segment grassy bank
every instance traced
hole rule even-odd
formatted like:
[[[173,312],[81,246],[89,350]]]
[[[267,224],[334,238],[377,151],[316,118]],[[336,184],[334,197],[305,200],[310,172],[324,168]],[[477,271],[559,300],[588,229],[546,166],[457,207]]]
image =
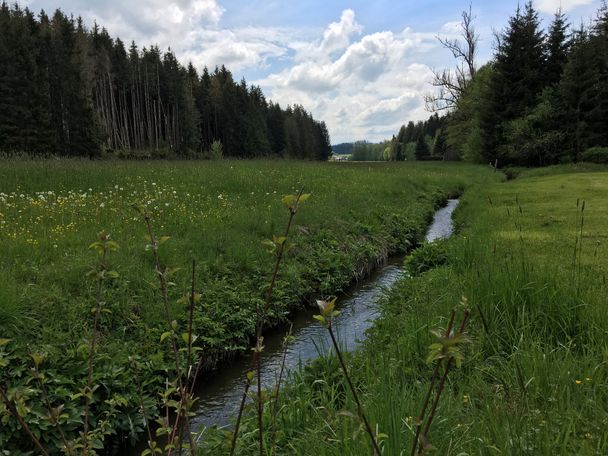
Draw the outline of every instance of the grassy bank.
[[[463,367],[451,371],[427,440],[442,455],[573,455],[599,455],[608,452],[608,350],[607,281],[608,173],[605,168],[572,166],[523,172],[517,180],[474,187],[465,193],[457,213],[458,235],[440,247],[446,263],[398,283],[381,302],[382,315],[371,331],[364,349],[350,357],[351,374],[362,395],[367,416],[378,434],[386,455],[410,454],[418,415],[428,388],[433,367],[425,362],[430,345],[435,341],[429,330],[446,326],[450,311],[466,295],[471,312],[467,333],[471,340],[464,350]],[[356,416],[357,410],[335,358],[324,358],[294,375],[283,396],[278,438],[281,454],[361,455],[373,453],[368,438]],[[255,453],[256,442],[243,439],[242,454]],[[422,250],[418,265],[443,256]],[[256,428],[252,419],[248,429]]]
[[[72,436],[82,427],[84,411],[79,395],[86,382],[89,344],[98,285],[86,275],[97,260],[95,252],[87,248],[104,229],[120,248],[107,259],[120,276],[104,289],[104,311],[99,322],[100,341],[95,360],[94,384],[98,386],[90,401],[95,424],[107,420],[107,432],[99,436],[98,447],[129,438],[134,440],[144,427],[134,379],[140,378],[146,412],[152,417],[158,405],[157,392],[162,389],[171,366],[169,344],[159,344],[160,335],[166,330],[150,251],[146,251],[146,227],[131,204],[144,204],[151,213],[156,234],[171,237],[160,249],[162,264],[184,268],[175,274],[169,294],[170,311],[181,328],[187,319],[186,305],[178,301],[189,288],[189,265],[192,258],[198,262],[197,289],[202,290],[202,301],[194,313],[194,332],[200,336],[196,342],[207,364],[245,349],[255,328],[256,310],[270,278],[272,259],[260,241],[281,233],[288,217],[280,198],[303,188],[313,196],[297,215],[292,237],[295,248],[290,251],[281,271],[270,310],[271,325],[285,320],[290,310],[316,296],[336,293],[379,258],[406,250],[420,238],[434,208],[449,194],[462,191],[472,181],[491,181],[498,178],[484,168],[438,164],[405,165],[381,164],[323,164],[288,162],[146,163],[68,161],[6,162],[0,163],[0,338],[11,340],[0,347],[3,368],[0,380],[38,437],[51,448],[58,447],[60,435],[48,418],[39,382],[30,376],[31,353],[45,354],[41,366],[53,406],[66,404],[61,416],[62,427]],[[4,406],[0,405],[3,426],[0,435],[0,446],[18,454],[30,444]],[[130,368],[129,355],[141,361],[136,373]]]

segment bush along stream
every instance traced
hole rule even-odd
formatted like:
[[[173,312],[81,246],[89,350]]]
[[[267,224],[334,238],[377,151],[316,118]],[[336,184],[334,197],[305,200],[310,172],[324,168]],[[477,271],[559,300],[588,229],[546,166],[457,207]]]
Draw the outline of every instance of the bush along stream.
[[[25,315],[20,319],[4,312],[0,345],[0,393],[0,448],[18,456],[41,447],[49,454],[112,454],[128,441],[135,443],[143,433],[150,441],[188,435],[194,378],[203,386],[207,370],[248,348],[261,320],[265,333],[286,321],[293,310],[319,296],[332,295],[361,278],[390,255],[408,250],[420,240],[434,210],[451,193],[459,193],[480,168],[449,167],[437,165],[411,167],[346,166],[326,171],[324,167],[302,165],[301,171],[317,183],[332,175],[333,184],[345,189],[354,175],[358,180],[348,205],[311,186],[313,195],[297,213],[286,244],[280,233],[259,248],[245,243],[238,252],[248,259],[241,265],[232,262],[224,244],[224,255],[184,263],[182,254],[192,247],[179,241],[188,227],[161,218],[160,203],[165,196],[185,191],[175,184],[209,171],[166,169],[167,182],[146,187],[147,167],[140,169],[139,186],[142,182],[156,202],[132,205],[132,198],[122,198],[120,183],[109,186],[117,195],[95,202],[98,212],[108,210],[136,224],[124,235],[118,217],[108,219],[109,230],[89,239],[91,255],[83,258],[73,246],[83,242],[77,229],[69,232],[70,246],[62,256],[33,246],[29,258],[19,241],[1,243],[3,270],[14,279],[11,286],[1,288],[4,303],[14,303]],[[89,208],[88,194],[71,191],[35,198],[4,193],[0,201],[10,229],[20,229],[21,219],[48,212],[47,220],[76,204],[75,216]],[[230,181],[256,175],[248,163],[232,164],[217,164],[224,185],[230,186]],[[281,232],[297,193],[283,202],[288,210],[268,212],[274,232]],[[383,205],[374,204],[365,192],[366,182],[386,185]],[[139,165],[127,164],[115,169],[100,164],[99,176],[129,174]],[[277,275],[272,274],[272,256],[289,245]],[[90,178],[76,166],[70,176],[70,185]],[[186,437],[179,444],[183,449],[197,444]],[[28,236],[33,236],[40,225],[30,224]],[[401,181],[401,190],[395,191],[390,180]],[[49,175],[45,174],[34,183],[42,186]],[[47,172],[31,164],[33,173]],[[16,288],[26,276],[30,283]],[[38,191],[18,185],[22,192]],[[244,217],[243,226],[255,221]],[[131,260],[139,266],[135,272],[131,267]],[[46,267],[43,261],[51,261],[54,267]],[[90,217],[82,222],[94,226]],[[268,300],[272,276],[274,284]],[[150,452],[158,450],[152,442]],[[106,185],[115,183],[104,178]],[[280,179],[273,186],[282,186]]]

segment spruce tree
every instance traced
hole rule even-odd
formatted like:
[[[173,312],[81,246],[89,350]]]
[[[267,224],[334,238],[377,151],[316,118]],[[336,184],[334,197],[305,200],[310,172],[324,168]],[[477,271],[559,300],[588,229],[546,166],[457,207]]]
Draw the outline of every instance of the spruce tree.
[[[544,36],[539,24],[538,14],[534,9],[531,2],[527,2],[523,12],[518,8],[515,15],[510,18],[508,27],[502,36],[495,59],[489,90],[489,98],[480,111],[480,125],[483,136],[485,158],[493,163],[497,157],[501,163],[509,161],[508,148],[504,146],[505,138],[504,131],[507,122],[526,114],[538,101],[538,97],[546,83],[544,72],[545,68]]]
[[[417,160],[424,160],[428,158],[429,154],[429,149],[425,139],[425,137],[423,134],[419,135],[416,141],[415,152],[416,161]]]
[[[546,65],[545,77],[547,85],[552,85],[557,83],[560,79],[568,56],[570,43],[567,32],[568,26],[566,18],[560,8],[556,13],[549,29],[546,42],[546,54],[547,58]]]

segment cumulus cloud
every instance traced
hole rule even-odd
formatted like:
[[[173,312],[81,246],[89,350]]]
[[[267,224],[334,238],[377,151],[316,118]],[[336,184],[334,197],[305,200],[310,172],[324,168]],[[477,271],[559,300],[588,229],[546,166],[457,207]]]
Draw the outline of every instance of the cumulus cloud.
[[[552,14],[561,8],[562,11],[565,12],[569,11],[577,7],[592,4],[594,0],[537,0],[534,4],[536,8],[545,13]]]
[[[87,25],[92,26],[94,21],[108,29],[112,36],[118,36],[128,43],[133,40],[141,47],[153,44],[158,45],[162,51],[170,48],[175,52],[179,60],[185,63],[190,59],[200,70],[204,66],[212,67],[224,64],[234,72],[257,66],[264,67],[268,59],[281,57],[288,49],[285,45],[291,35],[288,31],[278,28],[243,27],[231,29],[222,28],[221,24],[225,9],[215,0],[138,0],[136,7],[123,0],[107,0],[103,2],[85,2],[81,0],[65,0],[61,8],[67,13],[81,14]],[[27,0],[22,3],[33,9],[42,9],[51,10],[54,6],[50,0]]]
[[[341,21],[330,24],[323,33],[323,37],[304,45],[300,43],[294,47],[296,54],[296,64],[279,72],[271,74],[259,82],[273,100],[282,103],[301,103],[317,117],[326,121],[334,143],[358,139],[380,140],[395,132],[405,121],[422,119],[430,115],[424,110],[423,95],[429,88],[428,83],[432,77],[431,69],[421,62],[424,56],[438,48],[435,35],[430,33],[418,33],[409,28],[398,32],[384,31],[360,36],[362,29],[351,10],[342,12]],[[340,43],[329,52],[326,42]],[[358,40],[352,40],[353,35],[357,35]]]

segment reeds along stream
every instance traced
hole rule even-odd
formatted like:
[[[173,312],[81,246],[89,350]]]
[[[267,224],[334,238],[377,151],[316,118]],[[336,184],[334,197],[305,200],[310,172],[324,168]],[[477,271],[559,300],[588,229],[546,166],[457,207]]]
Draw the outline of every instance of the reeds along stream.
[[[385,288],[391,287],[403,273],[403,257],[398,257],[390,260],[366,279],[358,283],[345,292],[338,301],[341,314],[334,321],[334,328],[343,346],[348,350],[355,349],[376,317],[377,311],[376,303]],[[243,392],[243,382],[250,365],[249,357],[240,357],[224,364],[221,368],[206,379],[201,381],[197,392],[198,404],[196,415],[191,421],[193,431],[201,430],[205,427],[213,425],[228,425],[232,416],[236,415]],[[313,319],[314,309],[300,311],[294,316],[292,333],[294,340],[289,344],[286,359],[286,366],[288,370],[317,357],[330,346],[329,336],[326,330]],[[285,328],[267,333],[264,339],[265,347],[262,368],[262,384],[267,388],[275,384],[279,374],[283,353],[282,342],[285,332]],[[453,229],[452,214],[458,203],[458,199],[450,199],[445,207],[438,210],[426,236],[427,242],[451,236]]]

